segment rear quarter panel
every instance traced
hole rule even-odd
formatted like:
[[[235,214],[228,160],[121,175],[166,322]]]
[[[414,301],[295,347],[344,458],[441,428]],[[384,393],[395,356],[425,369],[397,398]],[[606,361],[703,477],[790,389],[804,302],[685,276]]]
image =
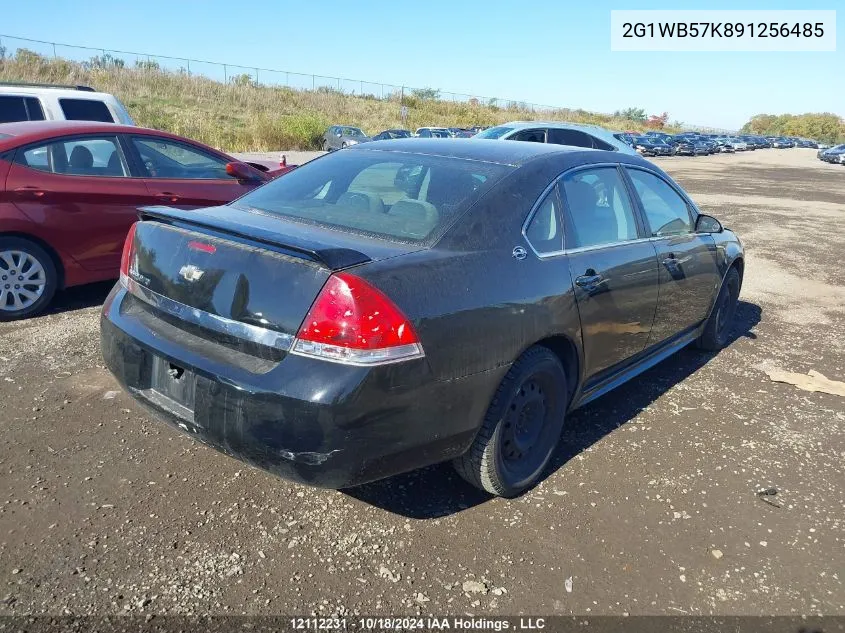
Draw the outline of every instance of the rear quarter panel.
[[[566,335],[580,350],[580,325],[566,257],[541,260],[531,253],[522,261],[511,256],[514,246],[529,247],[520,231],[527,214],[547,185],[563,169],[546,163],[524,166],[491,190],[468,212],[458,220],[434,248],[364,266],[357,272],[382,289],[414,322],[435,380],[446,381],[508,366],[526,349],[536,342],[551,336]]]

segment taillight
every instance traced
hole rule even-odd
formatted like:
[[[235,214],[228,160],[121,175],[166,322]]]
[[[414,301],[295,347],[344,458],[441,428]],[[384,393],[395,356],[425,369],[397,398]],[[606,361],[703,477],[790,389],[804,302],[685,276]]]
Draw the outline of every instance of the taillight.
[[[388,297],[359,277],[348,273],[336,273],[329,278],[312,305],[301,326],[292,350],[293,353],[338,362],[357,365],[374,365],[399,361],[423,356],[423,350],[413,326],[407,318]]]
[[[121,277],[129,277],[129,271],[132,258],[134,254],[134,240],[137,224],[137,222],[132,224],[125,240],[121,260],[120,271]]]

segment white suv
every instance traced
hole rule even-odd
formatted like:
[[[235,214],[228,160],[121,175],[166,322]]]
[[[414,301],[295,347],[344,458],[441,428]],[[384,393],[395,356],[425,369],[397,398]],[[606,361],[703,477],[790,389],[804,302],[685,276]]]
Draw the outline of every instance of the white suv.
[[[98,92],[87,86],[59,86],[47,84],[0,83],[0,123],[24,121],[55,120],[82,120],[135,125],[123,104],[114,95]]]

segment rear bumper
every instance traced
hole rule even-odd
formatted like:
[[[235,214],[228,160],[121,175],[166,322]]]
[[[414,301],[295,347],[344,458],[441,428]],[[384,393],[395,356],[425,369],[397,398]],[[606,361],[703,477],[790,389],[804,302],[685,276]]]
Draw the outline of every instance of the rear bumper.
[[[344,488],[383,478],[456,457],[466,451],[477,432],[494,391],[508,367],[449,381],[433,381],[426,358],[376,367],[353,367],[289,354],[277,362],[225,362],[219,353],[203,353],[202,345],[215,346],[213,342],[152,327],[123,305],[127,293],[117,285],[106,301],[101,319],[101,346],[106,365],[125,389],[140,403],[168,424],[221,452],[287,479],[319,487]],[[195,375],[193,411],[175,405],[151,389],[153,362],[157,356]]]

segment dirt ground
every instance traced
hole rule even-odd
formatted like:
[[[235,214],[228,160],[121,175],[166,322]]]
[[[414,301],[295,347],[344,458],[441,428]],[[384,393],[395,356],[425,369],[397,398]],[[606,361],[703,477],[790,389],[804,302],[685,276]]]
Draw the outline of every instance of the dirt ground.
[[[814,151],[793,149],[708,157],[658,159],[708,212],[742,235],[749,255],[732,345],[714,357],[688,349],[570,417],[550,474],[537,488],[515,500],[491,499],[467,487],[446,464],[345,492],[311,489],[285,482],[214,452],[150,418],[119,389],[102,366],[98,340],[99,306],[110,288],[107,283],[62,293],[50,315],[0,326],[0,614],[248,613],[314,614],[845,614],[845,473],[845,398],[771,381],[766,371],[818,372],[833,380],[845,381],[845,167],[818,162]],[[777,495],[756,494],[771,487]]]

